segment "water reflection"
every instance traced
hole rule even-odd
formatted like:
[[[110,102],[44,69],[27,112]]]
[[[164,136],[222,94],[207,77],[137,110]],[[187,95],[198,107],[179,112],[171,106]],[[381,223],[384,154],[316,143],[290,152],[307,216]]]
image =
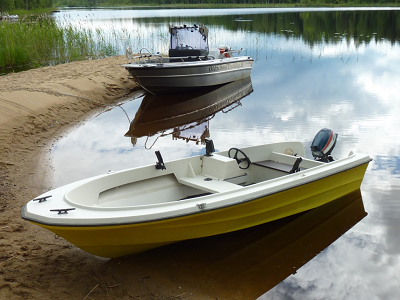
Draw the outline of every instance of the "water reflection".
[[[164,9],[80,10],[70,10],[64,11],[54,16],[60,25],[73,24],[81,28],[102,30],[104,34],[108,33],[116,48],[123,54],[128,44],[135,50],[145,47],[152,52],[168,53],[169,36],[168,29],[170,24],[180,25],[185,24],[206,24],[210,31],[210,46],[215,47],[223,43],[237,49],[246,45],[254,51],[268,47],[279,51],[284,41],[289,42],[295,55],[302,56],[301,49],[296,49],[300,44],[304,43],[310,47],[316,47],[312,58],[317,58],[325,52],[325,48],[334,45],[341,45],[341,50],[335,49],[335,55],[340,55],[344,62],[350,55],[357,57],[362,48],[369,44],[386,42],[390,44],[399,43],[398,29],[395,25],[399,14],[399,8],[368,8],[354,8],[350,11],[345,8],[307,8],[301,9],[296,8],[250,9],[182,9],[176,10]],[[242,54],[258,57],[254,52]],[[263,38],[267,35],[268,39]]]
[[[185,241],[155,249],[136,255],[111,260],[107,266],[111,268],[116,264],[123,262],[126,267],[126,272],[131,272],[132,265],[136,268],[144,262],[152,261],[153,272],[164,272],[168,268],[171,277],[177,282],[184,282],[190,286],[200,287],[211,296],[219,295],[224,290],[225,299],[236,299],[239,294],[241,299],[255,299],[292,274],[316,256],[322,256],[326,248],[367,215],[364,209],[360,189],[313,210],[247,229],[217,236]]]
[[[241,105],[240,100],[251,93],[253,90],[250,76],[245,79],[229,83],[219,87],[211,87],[203,89],[201,92],[194,92],[176,95],[169,95],[157,96],[148,94],[144,97],[136,114],[130,125],[129,129],[125,136],[130,137],[133,145],[136,145],[137,139],[144,136],[150,136],[157,135],[157,138],[171,135],[173,139],[184,139],[186,142],[193,141],[197,144],[204,144],[205,138],[210,136],[209,120],[213,118],[217,112],[223,111],[225,113]]]
[[[333,156],[346,157],[350,150],[369,154],[374,160],[368,168],[362,186],[363,200],[368,216],[321,253],[267,293],[264,298],[271,299],[395,299],[399,293],[400,245],[400,205],[398,200],[400,192],[399,160],[400,154],[399,138],[400,86],[400,34],[395,24],[399,24],[400,16],[399,9],[342,11],[330,9],[316,12],[301,10],[285,13],[281,11],[250,13],[246,10],[236,10],[236,14],[210,11],[197,16],[178,11],[176,16],[137,18],[133,15],[117,16],[116,24],[139,36],[137,45],[143,46],[143,41],[163,44],[162,31],[167,32],[169,22],[202,23],[209,25],[215,43],[241,47],[245,45],[247,54],[256,59],[252,72],[253,92],[241,102],[242,106],[226,114],[218,113],[206,123],[217,150],[298,139],[308,145],[320,128],[331,128],[340,135]],[[110,169],[117,170],[154,163],[154,152],[145,150],[147,136],[138,138],[135,148],[124,135],[130,125],[121,109],[116,108],[91,120],[82,128],[71,133],[57,144],[53,152],[56,186],[80,179],[104,173]],[[204,146],[168,138],[160,138],[155,145],[166,161],[203,153]],[[205,251],[204,257],[199,254],[199,266],[208,261],[206,254],[213,255],[213,243],[202,249],[195,240],[184,243],[186,251],[196,247]],[[139,109],[143,99],[137,99],[124,104],[123,108],[133,116]],[[154,253],[161,254],[166,250],[172,257],[177,249],[172,246]],[[257,280],[272,283],[267,274],[260,272]],[[157,255],[143,254],[149,264],[158,259]],[[229,251],[229,247],[218,246],[218,253],[224,258],[223,251]],[[237,17],[254,20],[251,22],[236,22]],[[183,266],[178,256],[174,256],[178,266]],[[140,263],[131,256],[128,261]],[[192,263],[198,258],[186,257]],[[253,287],[258,293],[263,292],[261,288]],[[161,257],[157,262],[163,264]]]

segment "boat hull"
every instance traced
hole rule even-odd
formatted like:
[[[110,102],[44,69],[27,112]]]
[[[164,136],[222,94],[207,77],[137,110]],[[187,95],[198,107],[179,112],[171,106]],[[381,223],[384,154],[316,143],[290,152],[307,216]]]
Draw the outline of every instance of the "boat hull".
[[[234,57],[230,58],[198,61],[158,63],[135,63],[122,65],[127,69],[134,80],[138,84],[146,90],[153,94],[165,94],[179,92],[183,92],[198,89],[209,86],[216,86],[242,79],[250,76],[254,60],[249,57]]]
[[[347,194],[359,189],[368,164],[367,162],[353,168],[287,189],[253,199],[249,198],[244,200],[240,203],[212,210],[200,210],[196,213],[153,221],[132,224],[101,226],[63,225],[51,225],[38,222],[34,223],[47,229],[66,239],[80,248],[95,255],[112,258],[144,251],[164,245],[184,240],[221,234],[250,227],[282,218],[318,207]],[[25,206],[22,212],[24,218]]]

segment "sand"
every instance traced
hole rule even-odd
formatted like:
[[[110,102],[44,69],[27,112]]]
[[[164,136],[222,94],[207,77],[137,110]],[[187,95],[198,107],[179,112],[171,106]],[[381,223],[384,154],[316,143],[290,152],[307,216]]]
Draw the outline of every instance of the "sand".
[[[30,200],[50,189],[52,169],[49,153],[55,140],[64,137],[72,127],[77,126],[95,114],[120,102],[122,97],[139,88],[129,79],[127,71],[119,66],[126,60],[121,56],[98,60],[77,62],[31,70],[0,77],[0,276],[0,299],[254,299],[262,293],[259,289],[240,287],[236,282],[232,287],[219,277],[214,279],[211,272],[201,271],[206,264],[210,266],[224,256],[226,243],[218,249],[219,238],[191,241],[166,246],[140,254],[114,259],[105,259],[89,254],[42,228],[23,220],[20,214],[22,206]],[[228,242],[236,243],[235,238],[228,235]]]

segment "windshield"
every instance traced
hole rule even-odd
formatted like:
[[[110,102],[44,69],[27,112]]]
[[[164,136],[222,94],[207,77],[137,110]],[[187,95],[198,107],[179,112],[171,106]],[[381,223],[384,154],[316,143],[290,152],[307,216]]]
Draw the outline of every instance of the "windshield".
[[[208,41],[207,37],[209,32],[205,26],[200,26],[188,27],[184,26],[182,27],[170,27],[171,38],[170,49],[208,49]]]

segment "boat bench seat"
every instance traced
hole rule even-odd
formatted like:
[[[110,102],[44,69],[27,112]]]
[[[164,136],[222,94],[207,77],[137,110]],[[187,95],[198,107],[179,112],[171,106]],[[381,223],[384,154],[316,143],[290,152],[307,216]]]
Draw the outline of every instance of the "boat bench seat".
[[[230,191],[237,190],[242,188],[242,186],[222,180],[217,180],[206,176],[199,175],[195,177],[185,177],[177,178],[179,183],[183,184],[199,189],[207,191],[213,193],[218,193]]]
[[[252,162],[253,166],[254,165],[279,171],[289,174],[291,170],[293,167],[294,166],[286,163],[277,162],[272,160],[264,160],[266,161]],[[305,168],[300,167],[300,171],[305,170]]]

